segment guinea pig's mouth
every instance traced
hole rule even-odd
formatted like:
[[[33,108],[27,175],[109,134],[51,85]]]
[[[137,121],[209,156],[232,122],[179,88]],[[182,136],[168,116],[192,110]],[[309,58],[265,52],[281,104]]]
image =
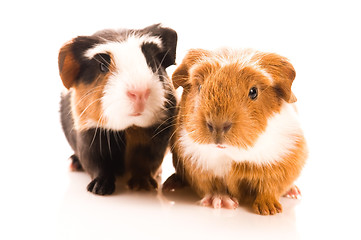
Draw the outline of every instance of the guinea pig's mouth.
[[[143,113],[136,112],[138,113],[133,113],[128,116],[137,117],[143,115],[141,114]]]
[[[225,149],[227,147],[225,145],[217,144],[216,147],[220,149]]]

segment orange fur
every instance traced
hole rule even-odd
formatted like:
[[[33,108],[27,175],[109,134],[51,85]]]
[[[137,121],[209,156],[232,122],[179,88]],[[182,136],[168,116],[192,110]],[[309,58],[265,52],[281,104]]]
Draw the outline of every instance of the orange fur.
[[[185,156],[179,140],[181,130],[185,128],[193,141],[200,144],[211,144],[217,141],[243,149],[253,146],[258,138],[266,129],[268,119],[281,110],[282,105],[286,102],[291,103],[297,101],[291,90],[291,86],[295,76],[295,71],[287,59],[276,54],[254,52],[249,50],[241,51],[223,50],[216,52],[196,49],[189,52],[181,64],[173,74],[173,80],[175,87],[182,86],[184,90],[180,104],[175,135],[171,140],[174,164],[176,168],[176,173],[193,187],[202,198],[207,194],[222,194],[226,193],[243,201],[250,202],[255,212],[259,214],[274,214],[282,211],[282,207],[278,201],[279,197],[285,193],[299,175],[307,157],[307,148],[303,135],[299,135],[293,149],[279,161],[271,165],[259,165],[248,162],[238,163],[234,162],[228,174],[222,177],[215,176],[213,172],[201,169],[194,165],[189,157]],[[225,122],[229,122],[233,125],[228,132],[220,131],[215,134],[210,132],[207,127],[207,122],[213,122],[215,127]],[[255,102],[248,97],[249,89],[256,85],[260,92]]]
[[[100,128],[104,123],[105,125],[105,120],[102,116],[102,112],[101,99],[103,95],[103,91],[107,80],[103,79],[94,82],[90,84],[79,83],[75,88],[74,86],[72,103],[73,107],[73,117],[76,123],[76,129],[81,130],[87,129],[87,122],[92,121],[97,122]]]
[[[307,149],[305,140],[303,136],[299,136],[299,141],[298,141],[295,149],[288,155],[283,158],[282,162],[268,166],[259,166],[255,164],[246,163],[238,164],[234,164],[230,173],[225,180],[230,194],[244,201],[253,201],[252,207],[257,213],[266,215],[275,213],[273,205],[280,205],[278,200],[292,185],[299,175],[303,166],[304,166],[307,156]],[[262,204],[262,202],[266,202],[269,206]]]
[[[195,49],[189,51],[183,60],[183,61],[179,67],[177,68],[173,74],[172,78],[173,84],[176,89],[180,86],[184,87],[185,88],[190,85],[189,80],[189,71],[188,66],[190,66],[194,64],[200,59],[203,57],[208,56],[210,53],[208,51],[200,49]]]

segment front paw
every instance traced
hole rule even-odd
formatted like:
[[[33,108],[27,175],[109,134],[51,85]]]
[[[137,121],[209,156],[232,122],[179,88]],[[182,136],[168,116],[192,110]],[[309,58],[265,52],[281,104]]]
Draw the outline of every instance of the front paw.
[[[255,212],[256,213],[262,215],[273,215],[277,213],[281,213],[282,211],[282,206],[276,198],[272,197],[262,196],[258,196],[254,202],[252,206],[252,207]]]
[[[229,209],[235,209],[237,208],[239,203],[238,203],[237,199],[234,198],[227,195],[214,195],[208,194],[210,195],[206,195],[201,201],[201,205],[206,206],[212,207],[216,209],[224,208]]]
[[[115,181],[114,177],[98,177],[94,179],[88,184],[87,189],[90,192],[100,195],[108,195],[112,194],[115,190]]]
[[[175,173],[169,177],[168,178],[163,184],[162,189],[163,192],[175,191],[173,190],[178,189],[184,187],[186,184],[182,179],[180,176]]]
[[[300,199],[301,197],[301,192],[299,188],[295,185],[294,185],[282,196],[289,198],[296,199]]]
[[[148,191],[153,189],[157,189],[158,185],[156,181],[153,177],[149,176],[134,176],[128,181],[128,185],[131,190],[146,190]]]
[[[83,169],[79,159],[77,156],[78,155],[73,154],[74,155],[70,156],[69,160],[70,158],[71,162],[70,167],[69,167],[71,171],[83,171]]]

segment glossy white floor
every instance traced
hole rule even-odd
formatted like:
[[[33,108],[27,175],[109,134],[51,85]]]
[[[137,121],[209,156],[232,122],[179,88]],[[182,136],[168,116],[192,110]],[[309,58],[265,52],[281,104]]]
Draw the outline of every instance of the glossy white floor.
[[[1,84],[0,104],[1,152],[0,182],[1,187],[0,220],[0,239],[202,239],[327,239],[331,237],[339,239],[361,239],[360,228],[360,153],[361,141],[360,92],[361,82],[360,71],[361,39],[358,31],[361,20],[356,2],[344,1],[340,4],[329,1],[303,1],[296,5],[287,1],[242,2],[236,5],[230,1],[220,1],[170,3],[154,1],[125,3],[121,2],[63,1],[59,3],[36,1],[4,4],[0,18],[2,33],[0,48]],[[166,194],[151,192],[133,192],[127,191],[121,178],[117,183],[117,189],[114,195],[106,197],[96,196],[84,190],[90,179],[86,173],[69,171],[67,159],[72,153],[62,133],[59,121],[58,108],[59,97],[62,87],[57,68],[57,52],[62,44],[76,35],[89,34],[102,28],[143,27],[158,22],[162,22],[178,31],[179,37],[177,63],[181,61],[187,49],[198,47],[213,49],[221,46],[248,47],[279,53],[290,58],[295,67],[297,74],[293,89],[298,99],[298,107],[310,149],[308,162],[297,183],[303,194],[302,200],[280,199],[285,211],[274,216],[257,216],[244,206],[234,210],[216,210],[197,205],[199,198],[188,189]],[[162,181],[172,173],[171,158],[168,154],[164,161]],[[167,69],[172,73],[174,67]]]

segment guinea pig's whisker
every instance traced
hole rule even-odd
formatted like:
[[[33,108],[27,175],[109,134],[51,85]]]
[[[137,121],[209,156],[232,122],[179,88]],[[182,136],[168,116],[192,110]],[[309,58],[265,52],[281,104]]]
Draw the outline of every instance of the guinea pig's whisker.
[[[73,107],[77,107],[81,102],[82,104],[82,100],[88,96],[90,94],[101,91],[102,90],[96,90],[97,88],[101,88],[101,86],[100,86],[98,87],[97,87],[85,93],[73,106]],[[67,114],[69,117],[72,114],[73,110],[73,108],[71,108]]]
[[[76,106],[77,106],[81,103],[82,103],[83,100],[90,95],[98,92],[103,91],[103,86],[97,86],[99,87],[95,87],[95,88],[90,90],[83,95],[77,102],[75,105]]]
[[[79,116],[79,118],[82,117],[82,116],[90,106],[99,101],[101,101],[101,98],[99,98],[95,100],[89,104],[87,106],[82,112]]]
[[[110,130],[105,130],[106,132],[107,139],[109,152],[112,157],[112,154],[110,140],[110,132],[109,134]]]
[[[159,124],[159,125],[154,131],[154,132],[158,132],[156,131],[165,124],[172,122],[176,117],[177,116],[172,116],[168,118],[161,122],[163,123]]]
[[[156,72],[158,72],[162,65],[165,59],[165,58],[168,54],[170,50],[171,49],[168,49],[161,60]]]
[[[176,118],[176,116],[170,116],[170,117],[166,119],[163,121],[162,122],[154,131],[155,132],[164,124],[171,120],[174,120],[172,119]]]
[[[101,122],[103,118],[103,114],[102,114],[99,119],[97,123],[97,125],[95,131],[94,136],[90,145],[90,147],[91,147],[95,139],[98,129],[99,129],[100,133],[101,133],[101,128],[99,127],[100,123]],[[101,137],[100,139],[100,147],[101,145]]]
[[[98,128],[100,124],[101,126],[101,123],[104,119],[104,111],[99,118],[98,123],[97,121],[97,126]]]
[[[167,105],[168,103],[168,105],[172,103],[172,101],[168,99],[165,99],[164,102],[165,104],[163,105]],[[167,107],[165,106],[164,106],[165,108]]]
[[[99,55],[100,57],[103,61],[108,63],[109,62],[105,59],[104,59],[102,55]],[[99,61],[98,61],[99,63],[101,62]]]
[[[101,55],[99,55],[100,57],[104,62],[100,61],[97,59],[95,59],[98,63],[102,64],[105,63],[103,62],[108,63],[108,61],[104,59]],[[107,70],[109,70],[109,66],[105,65],[103,66],[107,68]]]
[[[162,74],[158,72],[159,76],[166,79],[170,79],[169,78],[167,75]]]
[[[95,132],[93,138],[89,147],[90,149],[93,144],[95,140],[98,128],[97,126],[95,129]]]
[[[154,138],[161,133],[166,130],[176,125],[177,124],[172,124],[162,129],[152,136],[152,140]]]
[[[119,138],[122,144],[125,145],[124,141],[122,139],[119,135],[119,131],[116,131],[113,133],[114,137],[114,138],[118,147],[120,148],[121,147],[119,143],[118,138]]]
[[[74,103],[74,107],[76,107],[84,102],[82,101],[78,101],[75,105]],[[100,101],[102,99],[100,98],[99,98],[95,100],[91,103],[88,105],[92,104],[96,101]],[[84,97],[83,101],[85,99]]]
[[[164,92],[167,94],[173,94],[173,91],[169,89],[164,89]]]
[[[177,107],[175,106],[170,107],[168,106],[164,106],[165,111],[166,110],[177,109]],[[175,115],[174,117],[176,117]]]

